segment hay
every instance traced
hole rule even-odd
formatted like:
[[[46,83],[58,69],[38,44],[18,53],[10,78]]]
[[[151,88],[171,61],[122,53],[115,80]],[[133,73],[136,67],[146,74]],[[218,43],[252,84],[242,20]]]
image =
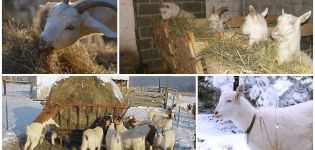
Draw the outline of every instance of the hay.
[[[29,27],[24,26],[19,20],[13,19],[3,23],[3,73],[8,74],[31,74],[54,73],[67,73],[71,74],[82,73],[90,73],[88,74],[97,73],[112,73],[112,71],[108,71],[103,67],[97,64],[91,57],[83,46],[79,44],[74,44],[73,46],[66,48],[62,50],[41,50],[38,48],[39,38],[39,31]]]
[[[51,91],[47,100],[47,104],[53,103],[79,105],[95,105],[99,104],[104,105],[123,105],[115,96],[110,83],[106,83],[96,77],[80,77],[74,76],[58,81],[51,89]],[[90,127],[97,118],[97,108],[92,108],[88,107],[82,108],[81,107],[79,123],[78,120],[78,111],[77,107],[65,107],[65,109],[60,116],[55,118],[59,124],[63,129],[84,129]],[[108,109],[99,108],[99,116],[109,113],[114,114],[120,114],[124,109],[119,109],[117,110],[113,108],[106,108]]]
[[[157,45],[161,40],[168,40],[168,43],[173,43],[173,39],[186,36],[187,32],[193,32],[195,37],[196,42],[205,42],[206,47],[197,54],[197,59],[202,62],[204,73],[232,73],[265,74],[308,74],[312,73],[312,66],[305,65],[301,60],[297,59],[290,63],[278,64],[276,59],[277,49],[277,43],[273,40],[269,40],[265,42],[262,42],[252,47],[247,46],[248,41],[248,37],[242,34],[241,33],[240,29],[232,28],[223,33],[219,33],[214,31],[209,28],[207,23],[199,24],[191,24],[183,19],[172,19],[168,21],[164,21],[157,17],[151,19],[151,26],[154,28],[161,28],[161,26],[165,26],[169,29],[167,34],[170,35],[170,38],[164,38],[162,37],[164,33],[155,32],[155,38]],[[312,57],[312,50],[307,50],[308,55]],[[164,48],[161,45],[157,47]]]

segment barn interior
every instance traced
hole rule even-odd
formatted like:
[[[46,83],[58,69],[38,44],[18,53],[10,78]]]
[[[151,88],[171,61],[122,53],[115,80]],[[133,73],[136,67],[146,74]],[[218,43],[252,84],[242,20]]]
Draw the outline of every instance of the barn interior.
[[[161,49],[156,44],[155,32],[150,23],[152,18],[160,16],[159,7],[160,9],[160,1],[147,0],[145,1],[138,1],[120,0],[120,65],[121,63],[120,72],[123,73],[182,73],[184,72],[178,72],[170,66],[166,59],[171,59],[161,57]],[[311,0],[268,0],[264,1],[250,0],[193,0],[165,0],[165,2],[171,2],[175,3],[184,10],[192,13],[197,19],[207,18],[210,14],[211,10],[213,7],[217,8],[227,6],[228,10],[223,13],[222,17],[233,17],[246,16],[249,11],[248,9],[249,5],[253,5],[257,12],[263,12],[267,6],[269,9],[268,16],[277,15],[281,15],[282,8],[287,13],[297,16],[300,16],[308,11],[312,11],[313,1]],[[301,49],[305,51],[311,49],[309,55],[312,55],[312,48],[313,42],[312,28],[309,35],[302,37]],[[312,24],[313,18],[313,12],[306,23]]]

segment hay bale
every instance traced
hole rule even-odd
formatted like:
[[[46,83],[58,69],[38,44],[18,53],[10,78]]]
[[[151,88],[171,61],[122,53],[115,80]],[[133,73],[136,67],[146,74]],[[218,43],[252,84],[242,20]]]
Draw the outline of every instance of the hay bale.
[[[161,50],[168,48],[159,44],[167,41],[167,43],[173,44],[173,48],[177,52],[183,51],[177,47],[179,46],[174,46],[174,41],[180,37],[185,37],[188,32],[192,32],[196,41],[191,43],[196,44],[202,43],[206,46],[202,49],[194,50],[198,51],[196,59],[201,61],[204,73],[232,73],[237,74],[241,73],[256,74],[311,74],[313,71],[312,66],[303,63],[303,58],[299,58],[289,63],[278,64],[276,56],[277,54],[277,43],[273,40],[269,40],[265,42],[262,42],[252,47],[247,46],[248,41],[248,37],[242,34],[239,28],[231,28],[221,34],[210,29],[207,22],[197,23],[192,24],[182,19],[172,19],[168,21],[163,21],[160,17],[152,18],[151,25],[156,30],[154,31],[156,44]],[[312,47],[306,51],[311,58],[312,54]],[[164,31],[161,27],[167,27],[166,33],[159,33]],[[169,38],[163,38],[164,34],[169,35]],[[180,43],[183,45],[188,43]]]
[[[112,73],[117,71],[115,70],[108,70],[102,66],[97,64],[93,58],[89,55],[86,49],[83,45],[77,44],[61,50],[40,50],[38,47],[40,33],[38,30],[28,27],[24,26],[19,20],[13,19],[3,23],[3,73],[8,74],[32,74],[55,73],[69,73],[67,74],[86,73],[90,74],[94,73],[99,74]]]
[[[56,82],[56,85],[53,86],[47,100],[48,105],[52,103],[58,103],[65,106],[65,110],[58,116],[55,119],[62,129],[84,129],[90,127],[96,119],[98,114],[101,116],[108,113],[113,114],[121,114],[125,109],[120,109],[109,108],[105,109],[100,107],[98,112],[96,107],[81,107],[79,113],[79,107],[68,107],[67,104],[74,105],[98,105],[96,104],[105,105],[124,105],[120,101],[114,94],[111,83],[106,83],[96,77],[81,77],[73,76]]]

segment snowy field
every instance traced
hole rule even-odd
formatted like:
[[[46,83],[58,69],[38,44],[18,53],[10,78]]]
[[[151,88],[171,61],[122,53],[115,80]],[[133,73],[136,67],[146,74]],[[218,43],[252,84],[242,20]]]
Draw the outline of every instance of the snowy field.
[[[2,139],[3,149],[11,149],[9,146],[13,143],[19,143],[18,138],[19,136],[23,136],[25,132],[25,129],[26,125],[30,124],[41,111],[42,110],[42,106],[39,102],[35,102],[30,99],[29,90],[29,85],[21,85],[13,84],[9,83],[11,84],[7,84],[7,94],[6,96],[2,96],[2,135],[3,133]],[[7,131],[6,111],[5,106],[6,108],[6,103],[7,101],[8,109],[8,129]],[[35,92],[34,95],[36,94]]]
[[[249,150],[246,143],[246,135],[240,132],[232,123],[223,121],[220,121],[212,117],[212,114],[198,114],[198,127],[197,131],[198,139],[198,147],[196,147],[200,150]]]
[[[189,114],[185,111],[181,111],[180,116],[179,123],[178,125],[176,120],[173,120],[173,130],[174,130],[176,134],[176,138],[175,149],[184,150],[189,150],[194,149],[194,144],[195,138],[194,133],[195,135],[195,127],[196,125],[192,115]],[[156,111],[162,111],[162,108],[157,108],[149,107],[139,106],[137,107],[133,107],[128,110],[126,114],[126,116],[135,116],[136,118],[137,119],[142,121],[147,120],[147,113],[148,113],[150,109],[152,109]],[[195,101],[195,97],[187,97],[183,96],[181,100],[190,103],[188,104],[193,104]],[[172,100],[168,100],[168,105],[170,105]],[[176,109],[175,111],[176,119],[178,115]]]

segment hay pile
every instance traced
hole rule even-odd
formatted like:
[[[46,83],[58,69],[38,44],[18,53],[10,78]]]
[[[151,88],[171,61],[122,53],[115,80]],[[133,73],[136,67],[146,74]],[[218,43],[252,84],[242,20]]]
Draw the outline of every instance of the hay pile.
[[[298,59],[290,63],[278,64],[276,59],[277,49],[277,45],[275,41],[271,39],[265,42],[262,42],[252,47],[247,46],[248,41],[248,37],[242,34],[240,30],[235,28],[229,29],[223,33],[218,33],[210,29],[209,28],[207,23],[201,24],[195,24],[193,25],[182,19],[174,19],[166,22],[157,17],[152,19],[152,26],[155,28],[166,24],[169,29],[170,40],[169,43],[172,43],[172,39],[185,36],[187,32],[193,32],[197,42],[205,42],[207,46],[197,54],[197,59],[201,61],[204,69],[204,73],[237,73],[260,74],[307,74],[312,73],[312,66],[305,65],[302,60]],[[161,39],[159,33],[155,32],[156,40]],[[312,57],[312,50],[307,50],[308,55]]]
[[[73,46],[58,51],[40,50],[38,49],[39,37],[39,32],[32,28],[24,26],[21,22],[15,19],[11,20],[3,23],[3,63],[3,73],[8,74],[26,74],[59,73],[70,73],[74,74],[79,73],[90,73],[88,74],[97,73],[113,73],[107,70],[102,66],[98,65],[91,57],[88,53],[84,46],[78,44],[74,44]]]
[[[103,105],[120,105],[122,104],[115,96],[110,83],[105,83],[101,80],[96,77],[80,77],[74,76],[59,81],[52,87],[48,98],[47,99],[47,104],[53,103],[66,104],[81,105],[79,104],[92,105],[100,104]],[[95,108],[81,108],[80,113],[79,124],[78,121],[78,111],[77,107],[65,107],[65,109],[60,116],[55,118],[61,127],[61,128],[80,129],[84,129],[91,126],[96,119],[97,109]],[[105,109],[99,108],[99,116],[109,113],[114,114],[120,114],[124,109],[116,110],[111,108]],[[70,118],[70,120],[67,119]]]

